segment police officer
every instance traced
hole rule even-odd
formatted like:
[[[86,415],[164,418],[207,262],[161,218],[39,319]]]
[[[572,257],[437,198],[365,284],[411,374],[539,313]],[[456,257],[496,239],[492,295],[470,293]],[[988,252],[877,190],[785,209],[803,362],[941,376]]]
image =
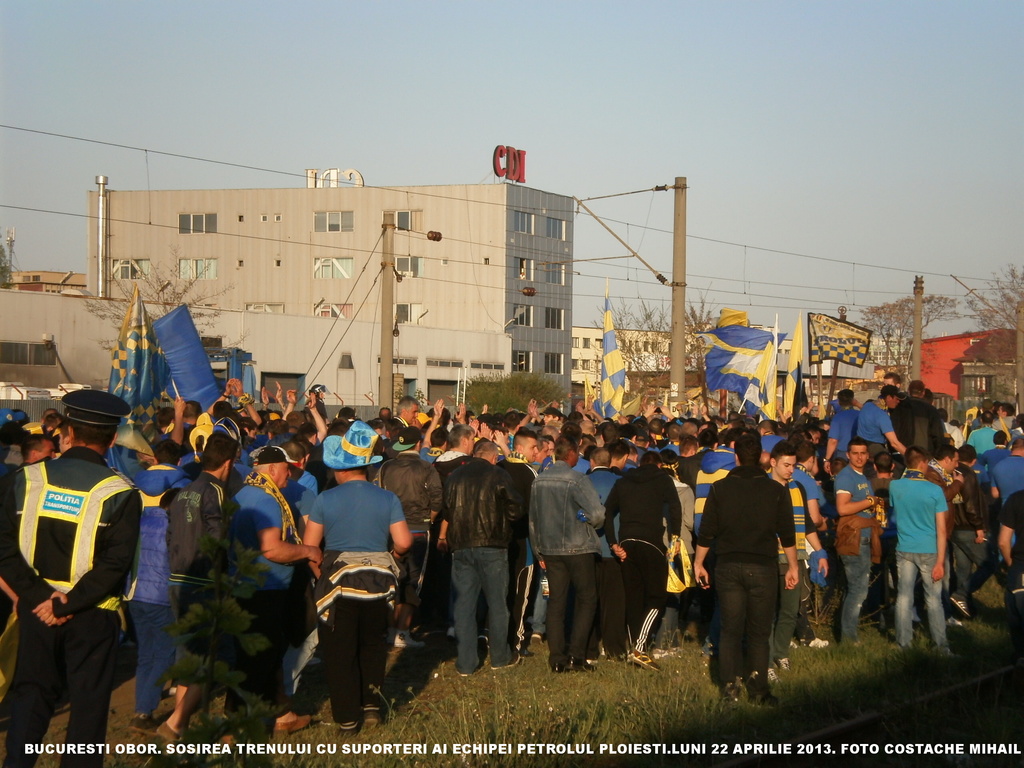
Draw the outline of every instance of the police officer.
[[[118,640],[120,596],[137,547],[142,497],[126,480],[107,467],[103,455],[114,442],[118,425],[130,408],[120,397],[100,391],[83,390],[69,393],[62,399],[67,410],[69,447],[60,458],[25,467],[9,493],[0,502],[0,574],[18,596],[19,650],[13,683],[9,694],[11,716],[4,767],[34,766],[36,755],[25,755],[25,745],[42,743],[59,696],[67,689],[71,706],[65,741],[71,745],[104,743]],[[62,766],[101,766],[102,755],[64,756]]]

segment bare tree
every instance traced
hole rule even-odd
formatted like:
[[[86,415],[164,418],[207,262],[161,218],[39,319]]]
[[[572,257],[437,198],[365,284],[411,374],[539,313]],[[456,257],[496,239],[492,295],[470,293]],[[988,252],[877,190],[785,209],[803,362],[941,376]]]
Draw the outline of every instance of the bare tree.
[[[177,270],[179,249],[173,245],[170,249],[170,258],[165,261],[153,261],[146,271],[131,266],[131,278],[114,277],[111,281],[111,295],[122,297],[117,300],[89,299],[86,304],[89,313],[109,323],[116,333],[120,328],[124,318],[136,283],[152,321],[156,320],[183,303],[192,308],[202,308],[203,312],[193,312],[193,319],[200,333],[211,328],[219,314],[215,300],[230,290],[231,286],[197,277],[181,278]],[[112,339],[108,346],[115,344]]]
[[[985,288],[977,292],[968,294],[966,301],[976,322],[976,329],[986,331],[1000,329],[1016,329],[1017,323],[1016,311],[1019,303],[1024,300],[1024,269],[1015,265],[1005,265],[1001,272],[995,272]],[[1015,359],[1016,349],[1015,335],[1011,332],[991,334],[982,348],[980,359],[991,364],[1003,363]]]
[[[668,372],[671,368],[671,312],[667,303],[651,302],[641,299],[638,304],[629,304],[624,301],[612,307],[617,343],[630,380],[631,392],[657,398],[668,389]],[[699,300],[688,303],[686,314],[686,370],[695,370],[703,382],[704,349],[696,339],[696,334],[713,327],[715,310],[707,302],[705,294],[699,294]]]
[[[901,299],[866,308],[861,311],[861,324],[873,332],[871,358],[878,364],[905,372],[909,367],[913,338],[914,297],[906,297]],[[957,319],[958,315],[956,308],[956,301],[951,297],[927,295],[923,297],[922,327],[926,328],[933,322]]]
[[[1012,329],[1016,327],[1016,312],[1018,304],[1024,299],[1024,268],[1014,265],[1005,265],[1001,272],[995,272],[985,288],[975,294],[968,294],[966,301],[976,321],[978,330],[990,330],[997,327]]]

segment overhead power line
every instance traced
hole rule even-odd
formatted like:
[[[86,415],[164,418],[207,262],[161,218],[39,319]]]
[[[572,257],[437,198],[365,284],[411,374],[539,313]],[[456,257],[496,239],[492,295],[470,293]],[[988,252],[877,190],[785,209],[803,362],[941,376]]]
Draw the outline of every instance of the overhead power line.
[[[304,179],[305,174],[240,163],[207,158],[196,155],[158,150],[121,143],[101,140],[0,123],[0,128],[15,131],[151,154],[219,165]],[[913,268],[903,268],[814,255],[748,244],[717,238],[706,237],[687,233],[686,238],[777,254],[837,264],[945,278],[948,274]],[[456,196],[384,186],[372,186],[371,188],[432,198],[462,201],[477,204],[506,206],[506,201],[469,201]],[[656,186],[651,188],[587,198],[581,200],[595,200],[667,190],[670,186]],[[673,234],[668,230],[602,216],[604,220],[646,231]],[[543,213],[542,209],[531,209],[526,205],[526,212]],[[353,184],[347,180],[339,180],[339,183]],[[20,209],[16,206],[0,206],[15,209]],[[981,278],[967,278],[982,282]],[[589,214],[596,220],[596,216]]]

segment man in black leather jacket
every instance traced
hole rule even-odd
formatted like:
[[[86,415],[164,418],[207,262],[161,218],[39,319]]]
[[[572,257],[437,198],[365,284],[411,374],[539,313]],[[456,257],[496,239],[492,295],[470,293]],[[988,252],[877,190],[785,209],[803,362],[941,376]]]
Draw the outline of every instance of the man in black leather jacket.
[[[491,441],[480,440],[474,450],[474,458],[454,471],[444,483],[446,519],[442,525],[440,542],[446,542],[453,555],[452,586],[456,593],[455,610],[455,626],[458,649],[456,667],[461,676],[473,674],[478,665],[476,606],[482,589],[488,606],[491,667],[495,669],[515,665],[519,660],[518,653],[513,653],[508,643],[509,613],[506,600],[508,589],[508,546],[512,536],[512,523],[527,513],[522,498],[507,473],[496,466],[498,449]]]

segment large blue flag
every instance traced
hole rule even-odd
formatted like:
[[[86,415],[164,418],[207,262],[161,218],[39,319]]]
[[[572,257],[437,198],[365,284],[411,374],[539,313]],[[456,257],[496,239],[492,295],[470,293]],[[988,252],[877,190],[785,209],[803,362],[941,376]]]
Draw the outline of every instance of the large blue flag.
[[[601,375],[599,399],[594,403],[594,410],[606,418],[615,418],[622,409],[622,402],[625,390],[626,373],[624,363],[616,339],[611,306],[606,285],[605,308],[604,312]]]
[[[222,390],[213,373],[210,361],[187,306],[182,304],[154,322],[154,329],[165,354],[172,379],[170,394],[179,395],[186,400],[193,400],[199,402],[203,410],[207,410],[220,398]]]
[[[752,381],[758,380],[758,369],[774,336],[773,332],[732,324],[699,334],[707,349],[705,360],[706,382],[710,390],[726,390],[745,395]]]
[[[124,399],[133,408],[127,419],[129,423],[141,427],[153,419],[159,406],[160,400],[169,380],[169,373],[165,359],[160,349],[137,285],[122,325],[118,342],[112,353],[112,363],[108,391]]]

